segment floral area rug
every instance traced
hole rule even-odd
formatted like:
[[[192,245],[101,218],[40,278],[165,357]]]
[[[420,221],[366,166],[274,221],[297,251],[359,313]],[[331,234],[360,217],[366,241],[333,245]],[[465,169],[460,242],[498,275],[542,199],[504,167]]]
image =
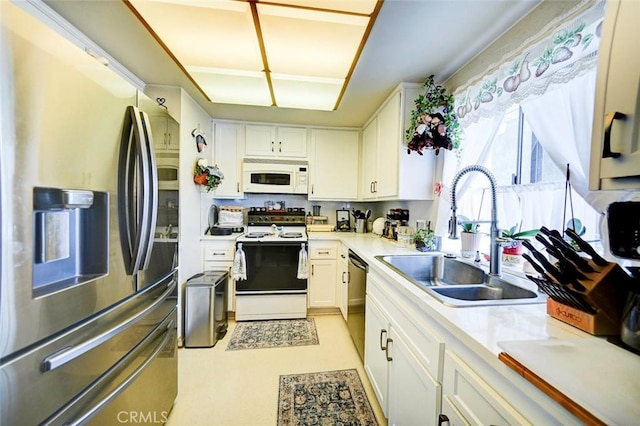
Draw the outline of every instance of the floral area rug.
[[[377,426],[375,416],[365,392],[356,369],[352,369],[326,372],[286,375],[280,376],[278,418],[278,426],[301,425],[307,425],[332,426],[336,425],[349,426]]]
[[[312,317],[307,319],[279,320],[260,321],[238,322],[226,350],[234,350],[268,348],[297,346],[314,345],[319,344],[315,322]]]

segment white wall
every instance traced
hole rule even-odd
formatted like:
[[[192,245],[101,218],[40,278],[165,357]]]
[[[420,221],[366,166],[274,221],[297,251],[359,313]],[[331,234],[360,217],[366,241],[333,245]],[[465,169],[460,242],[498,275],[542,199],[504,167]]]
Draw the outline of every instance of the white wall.
[[[210,159],[213,146],[213,140],[211,130],[211,117],[185,92],[181,89],[181,113],[180,128],[181,138],[180,161],[180,249],[179,283],[183,283],[190,277],[202,271],[201,257],[199,241],[201,235],[199,211],[201,192],[200,187],[193,182],[193,173],[196,162],[201,157]],[[198,129],[205,133],[207,144],[203,152],[198,153],[192,131]]]

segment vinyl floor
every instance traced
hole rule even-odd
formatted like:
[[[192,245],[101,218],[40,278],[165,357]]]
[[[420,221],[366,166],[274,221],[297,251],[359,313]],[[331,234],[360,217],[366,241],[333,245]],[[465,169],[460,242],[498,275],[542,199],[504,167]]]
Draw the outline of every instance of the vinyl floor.
[[[178,395],[168,419],[168,426],[198,425],[217,426],[272,426],[277,425],[279,375],[339,370],[353,368],[357,369],[379,424],[383,426],[387,424],[367,377],[360,359],[341,315],[315,315],[315,319],[320,345],[315,345],[281,348],[253,349],[230,351],[226,350],[236,323],[230,320],[227,335],[212,348],[181,348],[178,352],[179,374],[179,386]]]

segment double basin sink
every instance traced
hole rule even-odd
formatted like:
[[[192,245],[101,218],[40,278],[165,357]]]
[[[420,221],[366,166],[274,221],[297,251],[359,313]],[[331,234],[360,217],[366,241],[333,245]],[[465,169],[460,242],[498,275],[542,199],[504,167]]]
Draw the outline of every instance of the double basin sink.
[[[546,302],[546,296],[523,287],[528,282],[515,276],[504,276],[499,277],[488,274],[481,268],[458,259],[436,254],[423,255],[398,255],[376,256],[376,258],[414,284],[446,305],[455,307],[474,306],[487,306],[542,303]]]

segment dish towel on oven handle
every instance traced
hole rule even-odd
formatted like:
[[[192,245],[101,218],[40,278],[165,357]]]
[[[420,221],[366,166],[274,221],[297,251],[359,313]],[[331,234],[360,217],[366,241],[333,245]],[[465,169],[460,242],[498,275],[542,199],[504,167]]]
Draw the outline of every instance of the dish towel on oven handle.
[[[237,281],[242,280],[247,280],[246,267],[246,259],[244,251],[242,249],[242,243],[238,243],[238,246],[236,251],[232,268],[232,278]]]
[[[305,248],[305,244],[303,242],[301,245],[301,249],[299,252],[298,268],[297,275],[297,279],[308,279],[308,257],[307,252]]]

